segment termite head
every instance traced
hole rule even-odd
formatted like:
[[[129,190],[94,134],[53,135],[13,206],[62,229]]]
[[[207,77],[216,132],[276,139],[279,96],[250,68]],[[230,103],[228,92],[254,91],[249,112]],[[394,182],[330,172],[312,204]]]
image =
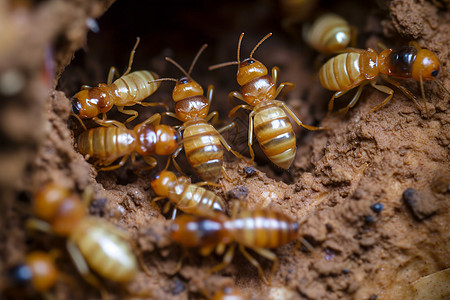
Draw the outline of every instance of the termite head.
[[[157,175],[156,175],[155,179],[151,181],[151,185],[155,193],[159,196],[167,197],[169,193],[169,188],[177,182],[177,177],[174,173],[169,171],[163,170]]]
[[[39,190],[36,194],[34,198],[33,208],[36,216],[47,222],[52,228],[55,233],[62,236],[68,236],[76,225],[85,217],[85,208],[83,203],[80,198],[73,194],[66,188],[54,183],[49,183]]]
[[[232,239],[229,235],[227,230],[224,225],[228,218],[222,213],[217,213],[210,217],[203,217],[184,214],[176,218],[172,224],[171,229],[171,237],[173,241],[186,247],[205,247],[217,245],[221,243],[226,244],[230,243]]]
[[[412,78],[418,81],[422,78],[422,80],[434,80],[439,73],[440,67],[440,61],[434,53],[429,50],[425,49],[420,49],[418,52],[415,60],[412,67]]]
[[[31,286],[36,292],[43,293],[49,290],[54,284],[58,278],[58,273],[53,260],[47,253],[35,251],[27,255],[25,264],[21,264],[13,267],[8,271],[8,279],[12,281],[11,284],[18,287],[24,287]]]
[[[242,86],[254,79],[262,76],[267,75],[268,71],[264,64],[253,58],[248,58],[240,62],[238,66],[237,79],[238,84]]]
[[[204,91],[202,87],[195,81],[188,77],[183,77],[176,81],[176,85],[172,93],[172,97],[175,103],[176,102],[177,102],[184,99],[188,97],[197,96],[203,96]]]
[[[150,124],[144,124],[146,123],[137,125],[134,129],[137,137],[136,149],[135,149],[138,154],[143,156],[155,154],[160,155],[170,155],[178,148],[181,138],[180,134],[176,130],[169,126],[165,125],[160,125],[154,126]]]
[[[79,92],[72,97],[72,109],[73,113],[83,119],[87,119],[92,118],[96,116],[101,113],[104,113],[110,110],[114,104],[110,95],[108,85],[104,84],[99,84],[99,86],[90,88],[84,89]]]

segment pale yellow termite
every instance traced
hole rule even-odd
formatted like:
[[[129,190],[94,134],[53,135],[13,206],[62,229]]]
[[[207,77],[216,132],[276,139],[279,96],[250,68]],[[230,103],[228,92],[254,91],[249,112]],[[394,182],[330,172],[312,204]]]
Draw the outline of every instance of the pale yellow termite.
[[[271,36],[271,33],[265,36],[254,48],[247,59],[240,61],[240,48],[244,33],[239,38],[237,54],[237,61],[229,62],[211,66],[210,70],[225,66],[238,64],[237,81],[241,88],[241,92],[231,92],[229,95],[230,103],[234,97],[248,103],[241,105],[237,105],[230,111],[229,116],[233,115],[240,108],[246,109],[251,111],[249,118],[248,143],[250,153],[253,162],[254,156],[254,152],[252,148],[253,138],[253,131],[263,151],[272,162],[283,169],[288,169],[294,160],[296,151],[296,146],[295,135],[286,112],[291,116],[298,125],[310,130],[318,130],[323,128],[303,124],[299,118],[281,101],[275,99],[284,87],[292,88],[295,84],[288,82],[282,83],[276,88],[278,76],[279,68],[275,66],[272,70],[272,76],[268,75],[268,71],[265,65],[253,58],[253,54],[260,44],[266,39]]]
[[[321,16],[313,22],[311,26],[305,26],[304,28],[303,35],[306,42],[314,49],[322,53],[328,54],[331,53],[336,53],[342,51],[349,46],[351,42],[354,42],[356,31],[345,19],[335,14],[328,13]]]
[[[130,246],[123,238],[124,234],[111,224],[99,218],[86,216],[85,205],[77,195],[72,193],[67,189],[57,184],[49,183],[37,192],[34,199],[34,211],[37,217],[44,221],[51,232],[67,238],[67,248],[80,274],[91,284],[99,289],[105,297],[105,292],[97,278],[90,273],[89,268],[105,278],[119,282],[127,282],[133,279],[138,271],[137,259]]]
[[[161,199],[168,198],[176,207],[173,214],[175,218],[177,208],[186,213],[201,215],[209,215],[213,210],[225,212],[225,203],[223,199],[212,192],[200,186],[200,184],[191,184],[188,178],[184,176],[178,177],[172,172],[164,170],[156,176],[156,179],[151,182],[152,188],[159,197],[154,199],[154,201]]]
[[[153,94],[160,86],[160,82],[154,80],[160,78],[156,73],[149,71],[135,71],[130,73],[135,51],[140,39],[138,38],[130,56],[128,68],[123,75],[113,82],[114,75],[118,76],[118,72],[115,67],[111,67],[106,84],[101,83],[96,87],[82,86],[81,91],[75,94],[72,98],[72,111],[75,116],[82,119],[92,119],[101,125],[106,122],[106,113],[115,105],[119,111],[125,114],[132,115],[125,123],[130,122],[138,116],[137,111],[131,110],[125,110],[124,107],[138,104],[144,106],[166,106],[162,103],[157,103],[143,102],[143,100]],[[101,113],[104,115],[102,121],[97,117]]]

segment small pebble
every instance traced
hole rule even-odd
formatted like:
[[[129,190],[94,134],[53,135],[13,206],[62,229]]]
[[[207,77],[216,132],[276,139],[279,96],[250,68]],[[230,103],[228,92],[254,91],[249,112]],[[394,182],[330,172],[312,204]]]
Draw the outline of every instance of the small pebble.
[[[258,171],[255,168],[251,167],[244,167],[243,170],[245,174],[245,177],[251,177],[257,174]]]
[[[364,222],[367,224],[371,224],[375,222],[375,218],[374,217],[370,215],[366,215],[365,217],[364,215]]]
[[[92,201],[91,202],[89,208],[89,214],[92,215],[102,217],[104,216],[104,212],[105,206],[108,200],[109,199],[103,198],[99,198]]]
[[[378,299],[378,296],[375,294],[373,294],[369,296],[369,300],[374,300]]]
[[[422,193],[412,188],[407,188],[403,193],[403,199],[406,205],[410,210],[413,215],[417,220],[421,221],[435,214],[438,210],[438,206],[437,199],[432,195],[428,193]]]
[[[383,210],[384,210],[384,205],[381,203],[375,203],[370,206],[370,209],[374,212],[378,214]]]
[[[248,195],[249,193],[249,189],[245,186],[239,186],[235,188],[234,188],[229,191],[228,192],[228,197],[232,198],[233,199],[237,199],[241,200],[245,199]]]
[[[176,278],[175,279],[173,282],[174,286],[172,290],[172,294],[174,295],[178,295],[179,294],[185,290],[185,287],[183,283],[180,279]]]

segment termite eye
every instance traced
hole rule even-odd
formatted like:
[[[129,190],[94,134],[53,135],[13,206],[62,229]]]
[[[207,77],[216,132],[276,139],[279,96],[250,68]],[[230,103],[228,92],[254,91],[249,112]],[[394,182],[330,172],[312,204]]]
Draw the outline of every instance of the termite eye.
[[[30,268],[28,266],[24,265],[20,265],[10,269],[9,272],[8,272],[10,276],[14,281],[16,285],[24,285],[31,281],[32,276],[32,272]]]
[[[181,84],[185,84],[189,82],[189,79],[186,77],[182,77],[184,78],[179,79],[179,83]]]
[[[438,75],[438,71],[436,70],[435,70],[431,72],[431,75],[434,77]]]
[[[256,62],[254,61],[256,60],[250,59],[252,58],[248,58],[246,59],[240,63],[240,67],[245,67],[250,65]]]
[[[180,142],[182,138],[179,132],[177,130],[174,135],[174,140],[176,143]]]
[[[80,111],[82,108],[81,104],[78,100],[77,98],[73,98],[72,101],[72,110],[74,114],[79,115]]]

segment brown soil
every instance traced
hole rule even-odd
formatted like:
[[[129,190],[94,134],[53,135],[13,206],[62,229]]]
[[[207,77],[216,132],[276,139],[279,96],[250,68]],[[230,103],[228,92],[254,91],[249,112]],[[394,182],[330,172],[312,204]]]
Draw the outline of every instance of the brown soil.
[[[111,1],[21,1],[0,2],[0,92],[2,99],[0,130],[1,200],[0,271],[23,260],[26,253],[36,250],[62,249],[57,266],[72,279],[74,286],[60,281],[50,293],[57,299],[91,299],[100,297],[98,291],[86,284],[77,273],[64,249],[64,240],[24,229],[24,222],[31,217],[30,203],[33,193],[46,182],[55,181],[80,193],[90,184],[96,191],[89,212],[128,230],[152,276],[142,273],[124,288],[104,280],[107,290],[118,299],[133,295],[158,299],[183,299],[203,297],[232,282],[252,299],[410,299],[413,292],[409,284],[425,275],[450,267],[449,181],[450,110],[449,97],[433,83],[425,83],[429,116],[422,115],[414,104],[397,89],[390,104],[373,113],[367,113],[386,96],[367,86],[357,105],[345,116],[333,116],[323,122],[331,93],[320,86],[315,75],[320,58],[301,41],[301,24],[294,25],[294,35],[283,30],[279,22],[284,18],[276,1],[189,1],[119,1],[111,5]],[[179,272],[175,268],[184,251],[171,243],[168,234],[169,221],[151,201],[153,196],[149,183],[152,171],[136,175],[131,164],[112,172],[98,172],[74,149],[74,139],[82,130],[70,117],[70,98],[82,84],[94,85],[105,81],[110,65],[124,70],[137,35],[142,39],[136,53],[133,70],[150,69],[166,77],[181,77],[180,72],[164,61],[164,56],[172,57],[186,68],[202,44],[210,44],[193,71],[193,77],[204,86],[214,83],[216,90],[213,106],[224,118],[230,108],[226,96],[237,87],[234,67],[208,72],[207,66],[235,59],[237,39],[242,30],[246,33],[241,54],[246,56],[260,38],[270,31],[274,34],[256,52],[255,57],[271,68],[276,65],[281,68],[281,81],[291,81],[297,85],[286,97],[286,102],[306,124],[327,125],[331,130],[312,132],[297,128],[297,158],[288,172],[277,169],[257,149],[256,172],[249,174],[243,170],[248,165],[230,156],[226,163],[227,172],[236,182],[221,181],[223,186],[215,191],[230,201],[239,197],[250,208],[268,207],[282,211],[300,221],[302,234],[314,248],[313,254],[304,250],[296,252],[294,243],[275,249],[281,264],[268,287],[245,258],[237,252],[231,265],[221,272],[207,276],[207,271],[222,259],[218,256],[202,257],[195,251],[188,251]],[[403,0],[368,2],[347,0],[336,2],[323,0],[314,14],[324,11],[337,12],[358,28],[358,48],[374,47],[379,40],[391,47],[397,47],[413,40],[437,54],[443,66],[438,79],[450,90],[449,70],[450,16],[446,2]],[[238,117],[239,135],[231,133],[225,136],[235,148],[246,155],[246,117],[244,113]],[[171,83],[164,83],[151,100],[165,102],[171,107]],[[100,30],[97,34],[90,31],[85,20],[99,17]],[[420,96],[419,83],[405,79],[401,84]],[[140,121],[160,110],[138,108]],[[272,263],[254,254],[268,275]],[[376,214],[370,207],[376,203],[384,204],[384,209]],[[108,117],[123,120],[123,116],[112,112]],[[338,103],[346,103],[350,98],[344,97]]]

